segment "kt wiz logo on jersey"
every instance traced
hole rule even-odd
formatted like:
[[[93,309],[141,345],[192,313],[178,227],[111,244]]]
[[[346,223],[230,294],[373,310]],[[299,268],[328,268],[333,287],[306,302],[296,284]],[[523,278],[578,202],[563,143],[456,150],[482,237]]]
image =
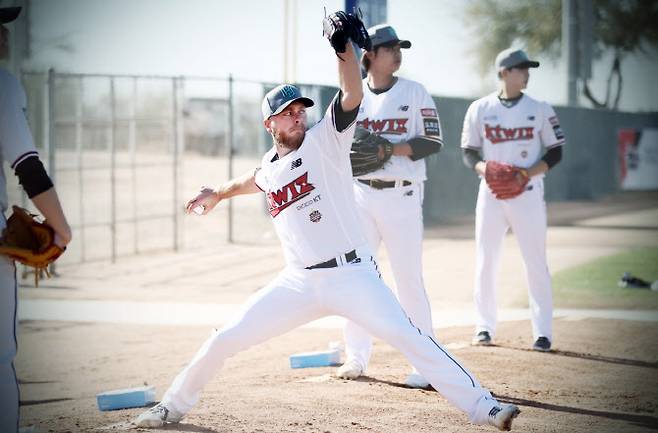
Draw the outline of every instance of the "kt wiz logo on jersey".
[[[504,128],[499,125],[493,126],[485,123],[485,137],[493,144],[509,141],[526,140],[531,140],[534,136],[533,127]]]
[[[396,118],[390,119],[372,120],[367,118],[357,122],[357,125],[374,132],[393,134],[403,134],[407,132],[407,126],[408,118]]]
[[[281,188],[275,191],[269,191],[267,194],[267,198],[269,206],[269,212],[273,218],[288,207],[297,201],[307,196],[307,195],[316,188],[312,184],[308,182],[308,171]]]

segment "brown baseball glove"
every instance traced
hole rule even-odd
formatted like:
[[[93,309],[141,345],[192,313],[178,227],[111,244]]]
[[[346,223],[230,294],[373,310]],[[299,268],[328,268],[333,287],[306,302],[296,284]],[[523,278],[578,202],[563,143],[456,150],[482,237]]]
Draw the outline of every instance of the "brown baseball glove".
[[[49,277],[47,267],[63,253],[64,249],[54,243],[55,232],[47,223],[39,221],[38,216],[30,213],[21,207],[13,206],[13,212],[7,221],[7,226],[4,230],[0,239],[0,254],[4,254],[21,263],[35,268],[35,284],[38,285],[39,274],[43,269]]]
[[[527,170],[504,163],[493,161],[487,161],[485,172],[485,179],[490,189],[497,199],[504,200],[514,198],[521,194],[524,191],[529,180],[529,176]]]

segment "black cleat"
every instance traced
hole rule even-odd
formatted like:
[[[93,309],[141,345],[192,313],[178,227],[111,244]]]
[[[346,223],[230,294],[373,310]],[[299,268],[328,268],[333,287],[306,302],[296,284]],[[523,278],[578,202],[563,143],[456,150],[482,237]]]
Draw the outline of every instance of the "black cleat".
[[[476,346],[487,346],[492,344],[492,339],[488,331],[480,331],[474,336],[472,340],[471,345]]]
[[[537,351],[548,352],[551,350],[551,341],[546,337],[539,337],[535,342],[533,345],[533,350]]]

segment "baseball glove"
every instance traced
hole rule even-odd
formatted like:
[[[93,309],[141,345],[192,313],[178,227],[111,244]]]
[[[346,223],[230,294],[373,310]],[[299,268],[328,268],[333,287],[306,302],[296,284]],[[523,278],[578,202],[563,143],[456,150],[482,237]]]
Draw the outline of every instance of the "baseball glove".
[[[354,177],[358,177],[377,170],[381,168],[390,158],[393,152],[393,143],[378,135],[370,132],[366,129],[361,127],[357,127],[355,132],[350,154],[350,158]],[[381,152],[383,149],[383,157]]]
[[[38,220],[36,215],[31,214],[26,210],[17,206],[13,206],[13,212],[9,219],[0,239],[0,254],[4,254],[21,263],[35,268],[35,284],[38,285],[39,274],[43,269],[49,277],[47,267],[61,255],[64,250],[54,243],[55,233],[51,226]]]
[[[504,163],[493,161],[486,162],[485,179],[490,189],[497,199],[505,200],[516,197],[524,191],[529,180],[529,176],[527,170]]]
[[[364,24],[358,16],[341,11],[339,11],[324,18],[323,23],[323,35],[327,38],[337,54],[346,52],[346,44],[350,38],[359,47],[368,51],[372,49],[371,41]]]

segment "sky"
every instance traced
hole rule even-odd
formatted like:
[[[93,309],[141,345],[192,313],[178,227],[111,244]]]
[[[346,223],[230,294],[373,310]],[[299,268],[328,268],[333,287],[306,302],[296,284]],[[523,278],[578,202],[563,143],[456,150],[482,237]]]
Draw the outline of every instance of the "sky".
[[[31,0],[32,56],[25,65],[26,69],[40,71],[53,67],[62,72],[213,76],[226,77],[231,73],[237,79],[273,82],[284,82],[284,0],[246,0],[241,2],[219,0]],[[472,50],[478,36],[465,23],[463,15],[465,0],[388,0],[388,22],[395,27],[399,36],[412,42],[412,48],[405,51],[399,75],[422,83],[432,95],[475,98],[495,90],[494,72],[483,79],[476,71]],[[321,23],[325,8],[330,12],[341,9],[345,3],[340,0],[289,0],[290,8],[295,11],[296,25],[289,30],[291,51],[298,53],[288,80],[297,82],[337,85],[336,59],[328,43],[322,36]],[[653,85],[653,77],[658,76],[658,63],[655,56],[631,59],[624,63],[624,92],[620,108],[631,111],[658,111],[658,86]],[[566,73],[563,63],[537,58],[543,65],[532,72],[528,93],[555,105],[566,104]],[[593,91],[602,95],[611,59],[604,58],[594,65]]]

